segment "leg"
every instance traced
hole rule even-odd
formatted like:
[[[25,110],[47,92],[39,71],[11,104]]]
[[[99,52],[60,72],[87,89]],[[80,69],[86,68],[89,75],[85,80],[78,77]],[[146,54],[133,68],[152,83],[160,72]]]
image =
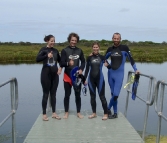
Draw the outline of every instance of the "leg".
[[[84,117],[80,114],[81,106],[81,99],[80,95],[81,89],[81,83],[76,90],[74,87],[75,97],[75,99],[77,111],[77,114],[78,118],[82,119]]]
[[[117,107],[118,101],[117,100],[118,96],[114,96],[113,99],[113,105],[114,113],[111,118],[112,119],[119,117],[117,115]]]
[[[114,113],[111,118],[114,119],[112,118],[117,118],[117,108],[118,100],[117,100],[120,93],[121,87],[122,87],[123,77],[123,73],[118,71],[118,72],[112,75],[114,75],[113,79],[114,77],[115,82],[114,86],[113,95],[111,99],[111,103],[113,107]]]
[[[50,76],[48,68],[43,68],[41,74],[41,83],[43,91],[42,107],[43,111],[43,119],[44,121],[48,121],[49,120],[46,114],[47,101],[48,99],[49,91],[51,83],[50,77],[49,74]]]
[[[64,82],[64,87],[65,93],[64,102],[65,114],[63,118],[66,119],[68,118],[69,102],[69,101],[71,93],[71,87],[72,87],[68,82]]]
[[[91,115],[87,118],[91,119],[96,117],[96,91],[95,93],[96,89],[96,86],[92,80],[90,84],[89,82],[90,99],[91,106],[92,108],[92,113],[93,111],[92,115]],[[92,90],[93,88],[93,92]],[[91,86],[90,87],[90,85],[91,85]]]
[[[117,113],[117,106],[118,102],[117,99],[120,93],[122,86],[124,74],[123,72],[120,72],[116,73],[114,78],[115,80],[114,90],[113,94],[114,98],[114,103],[113,107],[115,111],[113,112],[116,113]]]
[[[112,100],[114,89],[114,83],[115,83],[113,79],[111,77],[110,81],[109,85],[110,85],[111,94],[111,98],[109,103],[108,106],[108,110],[112,110],[111,109],[113,105]]]
[[[56,94],[59,81],[59,76],[57,74],[53,73],[52,78],[51,86],[50,93],[51,99],[52,113],[52,118],[54,118],[60,120],[61,118],[57,115],[55,111],[56,103]]]
[[[105,96],[105,83],[103,79],[103,81],[101,91],[99,91],[99,96],[101,101],[104,112],[104,116],[103,116],[102,120],[107,120],[108,116],[108,112],[107,103]],[[99,90],[99,86],[98,89]]]

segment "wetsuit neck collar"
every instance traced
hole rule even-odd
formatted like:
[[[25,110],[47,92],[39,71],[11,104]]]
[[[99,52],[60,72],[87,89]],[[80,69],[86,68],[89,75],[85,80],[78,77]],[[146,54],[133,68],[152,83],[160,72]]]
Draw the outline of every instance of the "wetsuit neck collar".
[[[76,46],[68,46],[72,49],[76,48]]]
[[[117,46],[113,45],[113,48],[116,48],[120,46],[122,44],[120,44]]]
[[[54,47],[48,47],[48,46],[45,48],[50,48],[50,49]]]
[[[91,53],[95,56],[99,56],[99,52],[98,54]]]

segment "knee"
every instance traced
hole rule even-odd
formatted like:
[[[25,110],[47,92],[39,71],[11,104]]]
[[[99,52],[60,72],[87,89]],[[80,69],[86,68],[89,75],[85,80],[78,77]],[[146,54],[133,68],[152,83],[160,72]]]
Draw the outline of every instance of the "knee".
[[[69,100],[70,96],[71,95],[65,95],[64,99],[67,100]]]
[[[100,99],[103,104],[106,104],[107,102],[105,96],[100,96]]]
[[[117,101],[118,97],[119,96],[114,96],[114,101]]]
[[[92,96],[91,94],[91,100],[95,100],[95,96]]]
[[[77,92],[75,94],[75,98],[77,99],[81,99],[80,94],[81,93]]]

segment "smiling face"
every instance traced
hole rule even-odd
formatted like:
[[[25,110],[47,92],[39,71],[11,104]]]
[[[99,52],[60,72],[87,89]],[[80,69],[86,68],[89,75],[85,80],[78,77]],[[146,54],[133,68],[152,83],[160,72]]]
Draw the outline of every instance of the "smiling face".
[[[113,42],[114,42],[114,46],[116,46],[116,47],[120,45],[121,38],[120,34],[114,34],[112,38]]]
[[[98,45],[99,44],[95,44],[92,46],[93,54],[97,55],[99,53],[99,49],[100,49]]]
[[[51,48],[52,47],[53,47],[55,43],[55,39],[56,38],[52,37],[47,41],[47,47]]]
[[[75,47],[77,43],[77,38],[73,36],[72,36],[70,40],[70,45],[71,47]]]

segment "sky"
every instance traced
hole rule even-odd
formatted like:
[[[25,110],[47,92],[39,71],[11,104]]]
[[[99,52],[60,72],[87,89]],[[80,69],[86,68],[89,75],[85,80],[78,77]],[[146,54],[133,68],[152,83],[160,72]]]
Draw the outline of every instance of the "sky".
[[[0,0],[0,42],[20,42],[43,43],[44,36],[51,34],[55,36],[56,42],[63,42],[67,41],[68,34],[72,32],[78,33],[80,39],[93,40],[111,40],[113,33],[118,32],[121,34],[122,40],[126,39],[130,41],[151,41],[159,43],[166,41],[167,43],[167,0],[100,0],[33,0]]]

